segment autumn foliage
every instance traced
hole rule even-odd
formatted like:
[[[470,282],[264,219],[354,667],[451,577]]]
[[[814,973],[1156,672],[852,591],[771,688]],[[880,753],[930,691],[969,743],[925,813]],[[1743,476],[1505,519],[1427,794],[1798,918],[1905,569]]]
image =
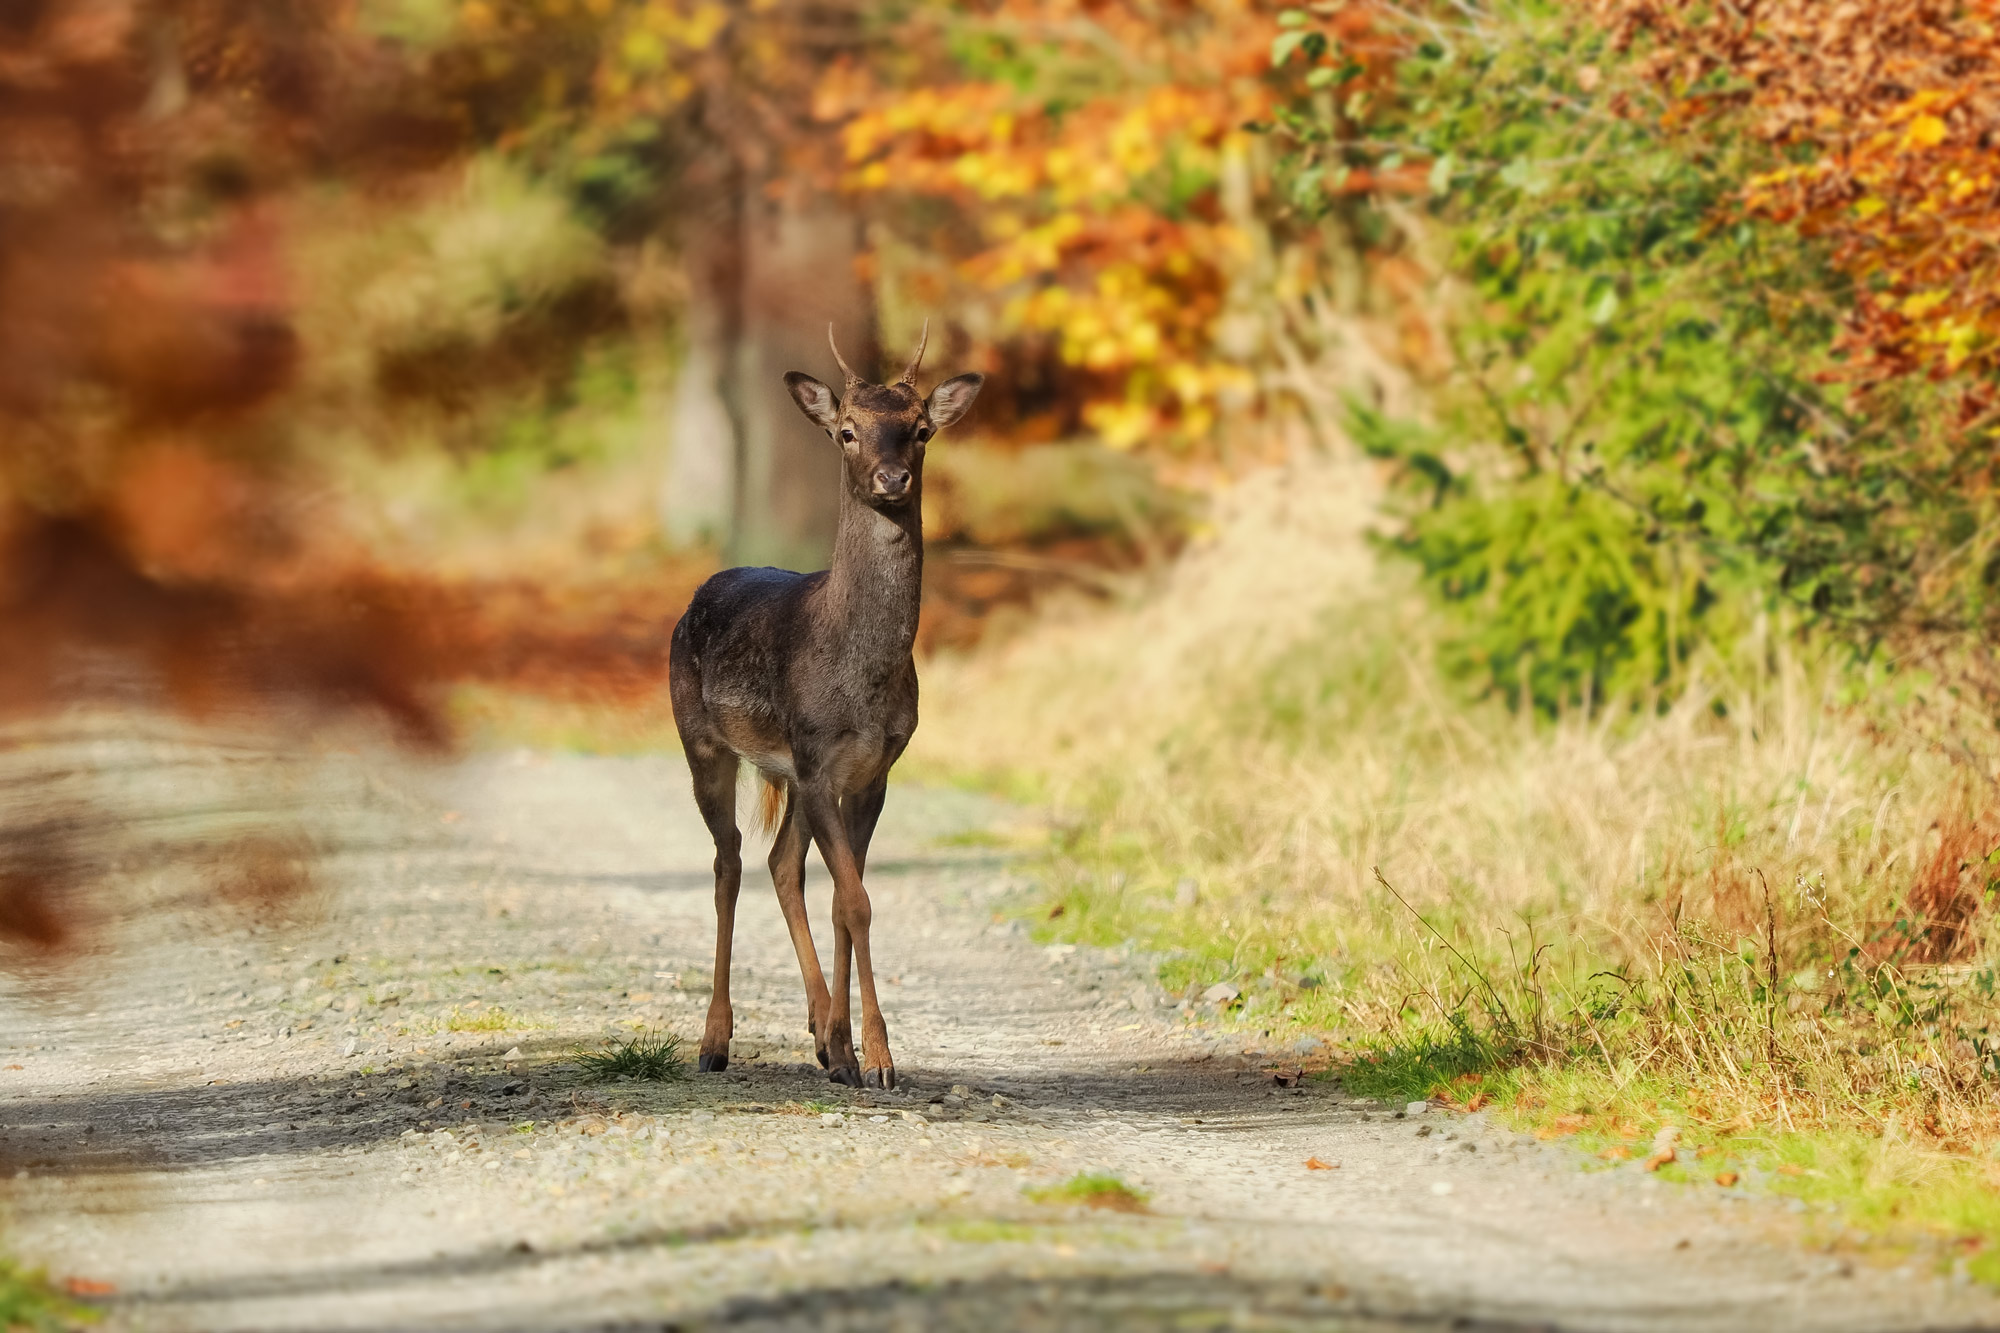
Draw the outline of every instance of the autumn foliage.
[[[1639,71],[1672,99],[1666,121],[1676,128],[1712,133],[1738,123],[1773,150],[1774,164],[1742,185],[1741,204],[1747,214],[1790,226],[1828,246],[1835,265],[1854,282],[1844,301],[1841,372],[1864,384],[1899,376],[1989,375],[2000,368],[2000,172],[1993,153],[2000,136],[2000,7],[1986,0],[1881,0],[1833,5],[1797,0],[1739,6],[1652,0],[1611,0],[1599,7],[1618,25],[1621,40],[1640,46]]]
[[[1169,6],[1049,0],[1007,0],[957,13],[914,16],[900,27],[902,42],[937,57],[917,65],[844,66],[821,84],[823,113],[844,116],[845,187],[873,205],[904,260],[912,300],[970,307],[985,338],[1010,345],[1014,362],[1063,386],[1023,428],[1051,435],[1083,428],[1116,448],[1207,446],[1220,419],[1261,406],[1260,370],[1271,353],[1258,324],[1275,268],[1272,225],[1284,207],[1271,197],[1270,156],[1259,136],[1279,108],[1340,86],[1353,95],[1392,76],[1394,48],[1367,5],[1346,5],[1332,18],[1241,0],[1200,0]],[[1367,190],[1367,179],[1327,179],[1328,190]],[[948,205],[948,224],[925,201]]]

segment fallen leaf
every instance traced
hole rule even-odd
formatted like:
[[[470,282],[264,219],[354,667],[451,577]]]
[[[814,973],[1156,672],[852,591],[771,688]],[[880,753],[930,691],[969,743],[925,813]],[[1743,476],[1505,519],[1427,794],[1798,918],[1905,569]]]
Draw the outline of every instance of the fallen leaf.
[[[20,1064],[10,1064],[4,1067],[6,1069],[12,1071],[24,1070],[24,1066]]]
[[[1467,1112],[1478,1112],[1492,1101],[1490,1094],[1483,1092],[1478,1092],[1465,1103]]]
[[[1301,1072],[1296,1069],[1279,1069],[1273,1071],[1272,1078],[1275,1085],[1282,1087],[1293,1087],[1298,1086],[1301,1080]]]
[[[1306,1169],[1317,1171],[1338,1169],[1339,1164],[1326,1162],[1315,1156],[1306,1158],[1305,1165]]]
[[[71,1296],[88,1296],[109,1295],[115,1293],[117,1289],[114,1283],[73,1276],[64,1280],[64,1288]]]
[[[1553,1122],[1537,1131],[1537,1138],[1546,1139],[1573,1134],[1584,1128],[1587,1123],[1587,1117],[1580,1115],[1563,1115],[1557,1117]]]
[[[1628,1147],[1620,1144],[1614,1144],[1604,1149],[1596,1155],[1602,1159],[1614,1161],[1630,1159],[1631,1153]]]
[[[1731,1171],[1724,1171],[1717,1174],[1714,1178],[1718,1185],[1726,1187],[1734,1186],[1740,1178],[1737,1172]]]
[[[1064,915],[1066,911],[1066,905],[1062,903],[1057,903],[1048,911],[1046,920],[1054,920]]]
[[[1779,1165],[1776,1169],[1777,1173],[1782,1175],[1796,1177],[1804,1174],[1804,1169],[1794,1164],[1787,1163]]]
[[[1645,1159],[1643,1164],[1646,1171],[1655,1173],[1660,1167],[1678,1160],[1676,1150],[1671,1145],[1655,1151]]]

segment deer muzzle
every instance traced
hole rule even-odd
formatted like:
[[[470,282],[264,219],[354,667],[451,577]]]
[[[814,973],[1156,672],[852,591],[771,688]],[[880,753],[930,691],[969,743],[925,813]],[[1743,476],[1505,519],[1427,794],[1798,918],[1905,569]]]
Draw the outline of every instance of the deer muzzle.
[[[872,480],[872,489],[875,496],[885,499],[900,500],[907,497],[911,489],[912,474],[908,468],[882,468],[875,471]]]

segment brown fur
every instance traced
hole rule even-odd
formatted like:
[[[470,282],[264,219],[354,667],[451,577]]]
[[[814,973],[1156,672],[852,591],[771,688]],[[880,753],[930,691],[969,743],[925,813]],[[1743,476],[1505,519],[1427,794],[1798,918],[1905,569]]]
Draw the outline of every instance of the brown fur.
[[[780,827],[786,811],[786,788],[784,784],[760,773],[763,784],[757,808],[750,821],[751,831],[762,836],[772,834]]]

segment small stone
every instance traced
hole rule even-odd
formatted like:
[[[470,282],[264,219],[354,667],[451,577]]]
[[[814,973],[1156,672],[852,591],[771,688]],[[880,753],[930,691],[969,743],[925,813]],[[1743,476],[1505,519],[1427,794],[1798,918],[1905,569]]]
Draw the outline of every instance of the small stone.
[[[600,1136],[606,1133],[609,1128],[608,1124],[602,1119],[591,1117],[580,1121],[577,1126],[578,1132],[586,1136]]]
[[[359,1047],[358,1041],[351,1039],[345,1043],[342,1051],[343,1057],[351,1057],[357,1054]]]
[[[482,1169],[489,1171],[495,1171],[499,1170],[502,1164],[498,1159],[485,1162]]]
[[[839,1127],[845,1123],[844,1117],[840,1113],[828,1112],[820,1114],[819,1123],[825,1127]]]
[[[505,1052],[501,1058],[504,1060],[516,1060],[524,1058],[524,1053],[521,1047],[517,1045]]]
[[[1205,1002],[1216,1004],[1226,1004],[1239,998],[1241,993],[1237,987],[1227,982],[1218,982],[1206,989],[1201,996]]]
[[[1188,876],[1177,881],[1174,902],[1177,910],[1188,910],[1193,908],[1199,903],[1199,889],[1196,881]]]
[[[1448,1196],[1454,1192],[1454,1185],[1448,1181],[1436,1181],[1430,1187],[1430,1192],[1436,1196]]]
[[[713,1112],[704,1110],[697,1110],[690,1113],[689,1118],[691,1122],[712,1122],[717,1118]]]
[[[961,1098],[966,1098],[972,1096],[972,1091],[967,1085],[961,1084],[953,1084],[950,1089],[950,1093]]]
[[[1430,1136],[1434,1131],[1434,1127],[1429,1124],[1422,1124],[1417,1127],[1415,1132],[1417,1137],[1421,1138]]]
[[[885,1114],[877,1114],[868,1117],[869,1121],[876,1124],[884,1124],[888,1122],[890,1117]]]
[[[1458,1150],[1465,1153],[1476,1153],[1478,1149],[1476,1143],[1469,1141],[1463,1141],[1458,1144]]]
[[[1413,1101],[1406,1104],[1404,1110],[1407,1116],[1420,1116],[1425,1114],[1431,1109],[1428,1101]]]
[[[995,1093],[990,1100],[992,1106],[998,1109],[1005,1109],[1014,1105],[1013,1100],[1001,1094]]]

